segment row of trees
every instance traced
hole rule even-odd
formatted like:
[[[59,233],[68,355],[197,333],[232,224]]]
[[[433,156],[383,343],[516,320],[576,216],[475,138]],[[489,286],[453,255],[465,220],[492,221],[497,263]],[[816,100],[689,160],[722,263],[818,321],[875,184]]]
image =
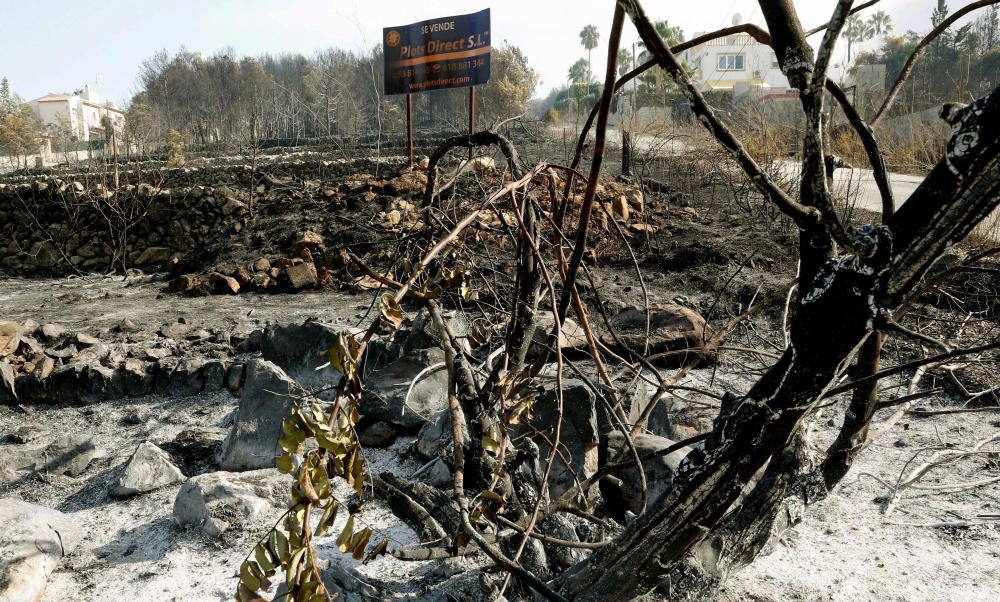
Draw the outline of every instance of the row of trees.
[[[168,131],[182,132],[194,143],[241,144],[258,139],[296,139],[326,136],[363,136],[380,130],[401,133],[404,116],[403,97],[382,96],[383,58],[380,47],[362,55],[333,47],[308,57],[300,54],[263,55],[259,57],[238,57],[231,49],[208,57],[183,49],[172,56],[164,50],[142,63],[139,77],[140,92],[133,98],[127,116],[130,140],[139,146],[153,140],[162,141]],[[525,113],[539,78],[518,47],[506,46],[492,50],[491,81],[478,89],[480,124]],[[467,111],[466,90],[456,89],[414,95],[414,119],[416,127],[443,127],[465,123]]]
[[[1000,79],[1000,9],[995,5],[986,8],[978,18],[954,29],[945,31],[930,45],[924,58],[916,67],[907,84],[900,92],[900,98],[896,105],[898,113],[910,113],[953,101],[967,102],[971,99],[989,93]],[[885,35],[877,49],[857,55],[855,64],[885,64],[888,81],[895,81],[907,60],[925,34],[910,31],[898,36]],[[946,19],[950,13],[946,0],[939,0],[930,17],[931,27],[936,27]]]

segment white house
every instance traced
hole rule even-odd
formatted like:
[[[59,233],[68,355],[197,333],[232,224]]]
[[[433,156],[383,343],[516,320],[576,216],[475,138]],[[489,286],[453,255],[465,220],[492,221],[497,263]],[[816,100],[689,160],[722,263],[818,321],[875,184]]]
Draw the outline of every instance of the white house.
[[[757,96],[785,93],[789,88],[788,80],[781,71],[775,54],[769,46],[758,42],[748,34],[741,33],[713,40],[684,51],[679,58],[696,70],[695,79],[702,91],[730,91],[736,96],[751,94]],[[741,21],[740,14],[733,17],[733,25],[739,25]],[[696,37],[706,32],[698,32]]]
[[[34,100],[28,103],[34,113],[52,134],[62,127],[68,127],[71,134],[81,141],[105,140],[105,117],[109,118],[119,137],[124,130],[125,114],[110,102],[101,103],[96,93],[85,86],[81,93],[74,95],[60,95],[50,94]]]

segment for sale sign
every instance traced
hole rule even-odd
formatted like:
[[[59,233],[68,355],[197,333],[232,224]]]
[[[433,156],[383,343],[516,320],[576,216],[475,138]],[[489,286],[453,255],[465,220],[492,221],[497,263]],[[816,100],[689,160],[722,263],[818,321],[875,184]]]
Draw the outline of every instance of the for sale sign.
[[[490,76],[490,9],[485,9],[477,13],[434,19],[408,25],[384,28],[384,86],[386,94],[402,94],[441,89],[473,86],[486,83]]]

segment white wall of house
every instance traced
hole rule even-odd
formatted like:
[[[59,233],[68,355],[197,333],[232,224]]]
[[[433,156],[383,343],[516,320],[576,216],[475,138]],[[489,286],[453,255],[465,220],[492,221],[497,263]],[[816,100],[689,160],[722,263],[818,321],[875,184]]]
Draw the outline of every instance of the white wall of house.
[[[745,89],[753,87],[761,88],[764,93],[784,93],[789,87],[787,79],[781,72],[775,54],[769,46],[761,44],[746,34],[736,34],[701,44],[682,53],[681,59],[696,70],[696,79],[701,90],[706,91],[718,90],[729,91]]]
[[[82,94],[69,96],[63,95],[49,95],[33,100],[28,103],[37,118],[54,134],[64,124],[68,125],[72,134],[82,141],[98,140],[104,137],[102,120],[105,115],[110,118],[119,135],[124,131],[125,114],[109,103],[100,103],[94,93],[86,87]]]

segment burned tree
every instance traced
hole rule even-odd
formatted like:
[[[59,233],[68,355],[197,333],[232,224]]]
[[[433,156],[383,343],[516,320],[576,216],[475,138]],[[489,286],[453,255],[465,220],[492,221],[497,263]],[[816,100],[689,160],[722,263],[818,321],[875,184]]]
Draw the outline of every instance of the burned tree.
[[[499,144],[510,162],[512,177],[474,210],[454,219],[439,237],[430,236],[420,260],[408,263],[400,278],[380,273],[352,257],[358,268],[392,291],[382,298],[380,319],[358,341],[348,336],[331,353],[331,361],[343,374],[331,414],[296,418],[283,467],[297,476],[290,519],[285,525],[293,542],[293,565],[264,545],[265,572],[287,569],[289,587],[310,600],[322,590],[311,548],[310,510],[335,504],[313,486],[317,479],[343,477],[362,489],[352,414],[365,388],[358,366],[364,346],[384,328],[399,328],[404,301],[425,309],[437,326],[445,355],[454,446],[454,480],[448,503],[452,513],[438,522],[424,507],[439,504],[441,496],[395,478],[389,486],[430,534],[446,534],[445,556],[476,546],[524,586],[551,600],[630,599],[658,588],[671,598],[708,596],[726,575],[750,563],[786,520],[788,506],[821,500],[839,483],[865,444],[875,409],[883,335],[920,336],[897,325],[894,314],[916,293],[933,262],[1000,205],[1000,94],[995,93],[964,106],[947,106],[941,115],[955,128],[946,154],[907,202],[896,211],[876,138],[828,75],[833,48],[849,16],[858,10],[850,0],[839,1],[815,53],[790,0],[759,3],[770,33],[748,25],[727,28],[670,49],[657,34],[638,0],[620,0],[615,7],[603,93],[580,140],[575,161],[567,167],[545,163],[523,170],[509,141],[491,132],[451,140],[435,155],[432,170],[451,147]],[[530,539],[563,541],[538,529],[543,516],[587,509],[594,484],[613,462],[643,464],[632,440],[648,414],[631,424],[620,408],[622,394],[604,366],[616,354],[593,334],[577,282],[590,275],[585,266],[590,221],[606,208],[595,200],[602,166],[612,95],[623,83],[654,66],[665,69],[685,95],[699,121],[733,157],[764,197],[789,217],[798,229],[799,271],[790,304],[787,345],[759,381],[741,396],[726,396],[712,429],[677,446],[700,444],[685,456],[670,487],[657,499],[644,500],[645,509],[616,536],[593,547],[591,555],[557,575],[545,574],[526,557]],[[806,121],[800,189],[796,197],[771,180],[684,73],[674,52],[739,30],[773,46],[784,74],[797,92]],[[491,210],[500,212],[505,235],[515,240],[513,293],[502,308],[508,319],[502,334],[474,336],[482,350],[464,348],[441,315],[440,291],[465,287],[465,271],[445,258],[474,221]],[[590,381],[609,423],[626,435],[624,456],[613,458],[567,494],[550,497],[548,478],[557,459],[565,408],[561,381],[566,365],[558,347],[562,325],[572,311],[583,331],[596,376]],[[826,105],[830,97],[841,105],[870,157],[883,199],[882,222],[850,228],[836,212],[828,178],[835,161],[826,148]],[[555,358],[557,422],[549,454],[508,433],[530,403],[526,390],[551,358]],[[823,455],[814,453],[803,440],[803,422],[829,395],[854,392],[836,438]],[[626,18],[631,20],[654,59],[617,79],[620,34]],[[657,374],[657,391],[646,407],[654,405],[677,381],[659,376],[643,353],[625,346],[633,372],[647,369]],[[531,362],[525,356],[542,311],[553,316],[545,350]],[[371,534],[347,529],[341,548],[361,557]],[[590,173],[578,172],[588,128],[597,121]],[[429,224],[446,224],[436,208],[433,172],[424,199]],[[261,566],[251,565],[241,591],[247,600],[260,583]],[[304,437],[315,436],[321,447],[292,463]],[[574,238],[565,220],[573,198],[579,201]],[[527,192],[533,187],[543,190],[548,208]],[[503,540],[494,533],[503,527],[514,531]],[[512,594],[509,578],[497,593]],[[850,372],[853,382],[837,384]]]

